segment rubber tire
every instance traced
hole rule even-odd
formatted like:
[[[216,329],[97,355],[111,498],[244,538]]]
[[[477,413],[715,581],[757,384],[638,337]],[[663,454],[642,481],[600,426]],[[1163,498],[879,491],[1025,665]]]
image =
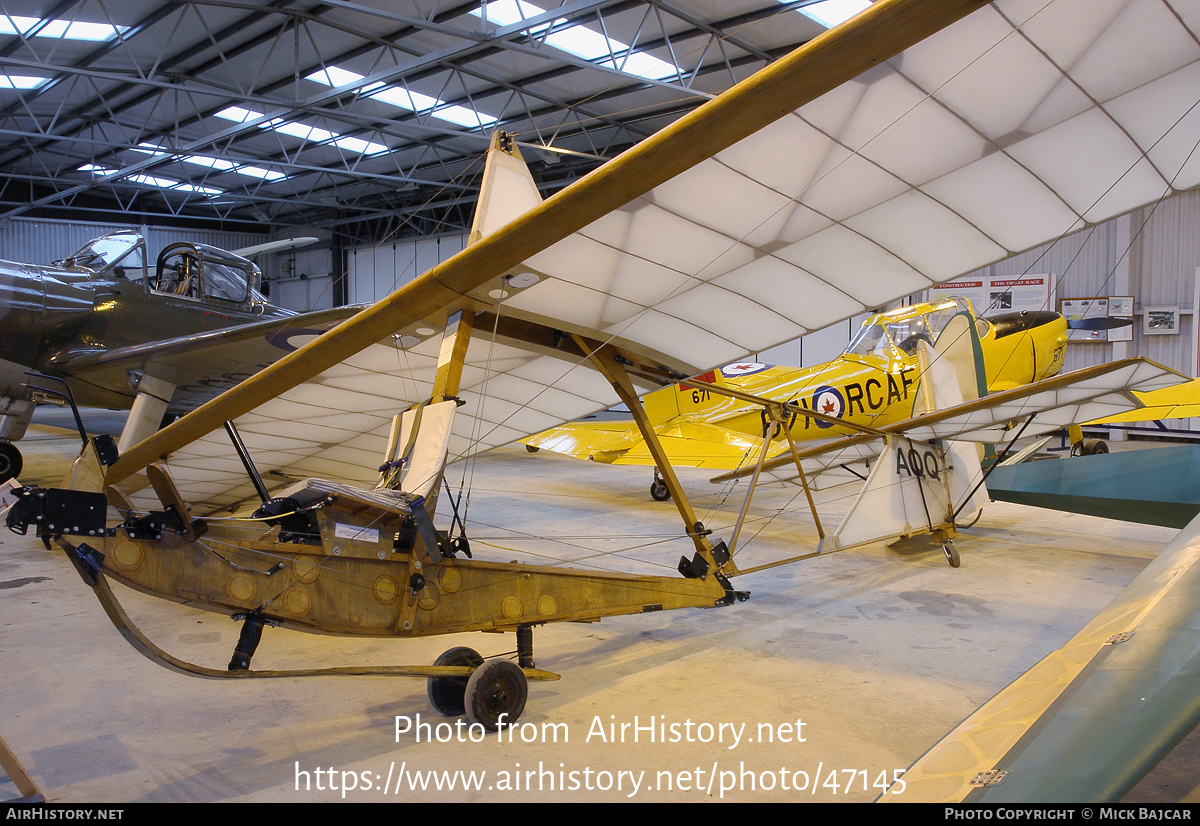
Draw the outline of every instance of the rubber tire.
[[[468,681],[465,694],[466,715],[471,722],[478,724],[488,731],[497,731],[503,725],[512,725],[523,713],[528,696],[528,683],[524,672],[513,662],[506,660],[489,660],[475,670]]]
[[[528,453],[536,453],[541,449],[537,446],[526,444],[525,447]]]
[[[668,501],[671,497],[670,491],[664,481],[656,479],[650,486],[650,496],[656,501]]]
[[[23,467],[23,458],[18,448],[10,442],[0,442],[0,484],[19,477]]]
[[[1109,453],[1109,449],[1107,443],[1103,440],[1097,439],[1088,441],[1084,443],[1083,452],[1084,455],[1096,455]]]
[[[961,564],[961,559],[959,553],[952,543],[943,544],[943,551],[951,568],[958,568]]]
[[[465,695],[469,678],[441,677],[433,677],[428,679],[427,691],[430,702],[438,712],[445,716],[462,716],[465,712]],[[473,649],[466,647],[456,647],[446,651],[435,660],[434,666],[481,666],[484,661],[483,657]]]

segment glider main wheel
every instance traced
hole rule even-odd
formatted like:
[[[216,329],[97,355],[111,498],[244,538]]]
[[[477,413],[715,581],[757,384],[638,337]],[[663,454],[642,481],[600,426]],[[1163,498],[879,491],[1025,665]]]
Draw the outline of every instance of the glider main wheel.
[[[469,679],[465,677],[434,677],[428,679],[427,691],[430,702],[438,712],[445,716],[462,716],[465,712],[465,695]],[[435,660],[434,666],[470,666],[477,667],[483,664],[484,660],[480,654],[468,647],[456,647],[446,651]]]
[[[650,494],[653,499],[657,501],[665,501],[671,498],[670,492],[664,481],[656,478],[652,483],[650,487]]]
[[[526,444],[525,447],[528,453],[537,453],[540,449],[539,447],[534,445]]]
[[[942,543],[942,547],[947,560],[949,564],[952,568],[956,568],[960,567],[961,561],[959,554],[952,541],[947,541]]]
[[[489,731],[495,731],[504,726],[513,724],[523,712],[528,694],[528,683],[524,672],[513,662],[506,660],[491,660],[478,667],[468,680],[465,693],[466,715],[471,722],[479,724]]]
[[[0,483],[6,482],[17,477],[21,472],[23,465],[22,455],[17,447],[9,442],[0,442]]]

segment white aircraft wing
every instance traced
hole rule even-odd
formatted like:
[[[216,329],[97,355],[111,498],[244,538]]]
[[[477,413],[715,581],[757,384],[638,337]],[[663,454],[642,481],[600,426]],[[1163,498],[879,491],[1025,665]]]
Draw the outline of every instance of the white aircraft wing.
[[[624,358],[673,378],[699,373],[1200,183],[1200,154],[1190,155],[1200,131],[1200,112],[1192,112],[1200,87],[1197,3],[1127,2],[1078,2],[880,0],[862,15],[814,40],[512,221],[339,327],[133,448],[108,473],[111,483],[169,454],[172,474],[186,499],[215,507],[242,498],[250,489],[223,438],[208,435],[233,418],[268,479],[313,473],[333,478],[371,478],[386,443],[387,419],[412,402],[425,400],[445,318],[461,308],[495,313],[476,318],[450,452],[453,457],[499,445],[612,405],[616,395],[572,350],[571,333],[618,345]],[[494,346],[488,332],[498,314],[498,332]]]

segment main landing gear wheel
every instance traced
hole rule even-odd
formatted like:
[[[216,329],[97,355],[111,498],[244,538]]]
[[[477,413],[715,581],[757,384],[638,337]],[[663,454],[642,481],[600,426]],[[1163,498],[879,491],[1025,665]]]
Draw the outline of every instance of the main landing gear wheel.
[[[959,554],[952,541],[948,540],[942,543],[942,548],[949,564],[952,568],[956,568],[960,567],[961,561]]]
[[[656,478],[652,483],[650,487],[650,494],[653,499],[657,501],[665,501],[671,498],[670,492],[664,481]]]
[[[465,677],[429,677],[427,688],[429,700],[436,710],[444,716],[462,716],[465,712],[465,696],[469,678]],[[481,666],[485,660],[480,654],[468,647],[456,647],[446,651],[435,660],[434,666]]]
[[[486,730],[493,731],[514,723],[523,712],[528,694],[528,684],[524,672],[516,664],[506,660],[490,660],[477,668],[468,681],[465,693],[466,715],[471,722],[482,725]]]
[[[1072,445],[1071,456],[1109,454],[1109,449],[1107,443],[1101,439],[1096,439],[1076,443]]]
[[[21,472],[23,465],[22,455],[17,447],[9,442],[0,442],[0,483],[6,482],[17,477]]]

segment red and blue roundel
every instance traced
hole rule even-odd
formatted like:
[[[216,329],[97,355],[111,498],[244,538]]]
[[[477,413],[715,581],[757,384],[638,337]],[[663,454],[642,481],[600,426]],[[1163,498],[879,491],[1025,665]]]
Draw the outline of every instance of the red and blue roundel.
[[[720,373],[727,378],[734,378],[754,374],[767,369],[771,366],[763,363],[749,362],[737,362],[721,368]]]
[[[845,409],[845,401],[841,391],[831,386],[825,385],[817,388],[814,392],[812,398],[812,410],[825,415],[841,418]],[[833,423],[814,418],[813,420],[816,426],[823,429],[831,427]]]

